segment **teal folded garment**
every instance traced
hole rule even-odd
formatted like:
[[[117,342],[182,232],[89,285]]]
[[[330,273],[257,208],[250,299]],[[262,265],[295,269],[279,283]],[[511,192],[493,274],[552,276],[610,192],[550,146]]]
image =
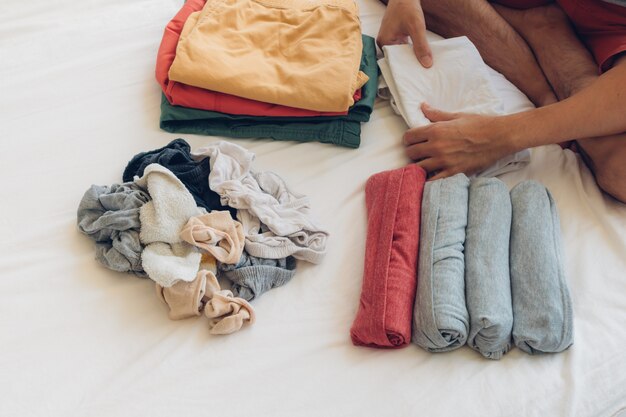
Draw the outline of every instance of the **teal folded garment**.
[[[351,107],[347,115],[335,116],[291,117],[272,117],[236,115],[170,105],[163,94],[161,104],[160,128],[168,132],[197,134],[238,138],[271,138],[277,140],[316,141],[354,148],[360,145],[361,122],[367,122],[373,110],[378,82],[378,72],[375,42],[373,38],[363,35],[363,51],[360,69],[370,78],[361,90],[361,99]]]

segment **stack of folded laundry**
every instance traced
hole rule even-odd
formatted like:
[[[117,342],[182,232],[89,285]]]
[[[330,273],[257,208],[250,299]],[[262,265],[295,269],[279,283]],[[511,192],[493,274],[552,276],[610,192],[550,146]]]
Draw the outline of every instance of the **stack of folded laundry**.
[[[188,143],[177,138],[165,147],[135,155],[125,169],[122,177],[123,183],[106,186],[92,185],[85,193],[78,208],[77,221],[79,230],[96,241],[96,260],[107,268],[154,280],[157,294],[168,306],[170,319],[176,320],[203,314],[208,317],[212,334],[227,334],[237,331],[246,323],[254,323],[254,308],[248,303],[270,289],[286,284],[295,275],[296,259],[318,264],[325,255],[328,233],[313,219],[308,198],[291,190],[277,173],[252,171],[254,154],[239,146],[228,142],[218,142],[192,152]],[[222,289],[218,277],[230,281],[230,290]]]
[[[562,352],[572,344],[573,324],[571,301],[565,277],[561,249],[559,221],[556,206],[548,190],[538,182],[524,181],[509,191],[503,182],[495,178],[468,179],[464,174],[425,183],[425,172],[415,164],[405,168],[374,174],[366,184],[366,202],[368,213],[368,227],[363,284],[359,309],[351,331],[352,340],[355,345],[390,348],[404,347],[411,341],[430,352],[448,352],[467,344],[487,358],[500,359],[513,345],[530,354]]]
[[[476,48],[466,36],[431,42],[430,46],[435,59],[432,67],[427,69],[418,62],[411,45],[391,45],[382,47],[385,55],[378,62],[382,75],[379,83],[378,92],[379,97],[389,100],[394,111],[403,118],[410,129],[431,124],[419,108],[423,102],[445,111],[495,115],[504,113],[504,105],[496,90],[487,66]],[[526,149],[505,157],[476,175],[484,177],[496,176],[522,168],[530,162],[530,151]]]
[[[368,122],[376,96],[378,72],[374,39],[362,34],[355,0],[188,0],[167,26],[158,53],[155,77],[163,89],[160,124],[165,131],[244,138],[272,138],[278,140],[317,141],[355,148],[360,144],[360,122]]]

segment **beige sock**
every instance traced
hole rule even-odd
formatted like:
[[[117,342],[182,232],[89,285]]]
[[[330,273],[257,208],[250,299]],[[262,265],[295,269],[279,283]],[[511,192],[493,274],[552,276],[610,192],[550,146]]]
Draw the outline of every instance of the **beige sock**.
[[[235,264],[238,262],[244,247],[244,235],[241,223],[234,221],[228,211],[215,211],[199,216],[191,217],[180,233],[181,239],[210,253],[220,262],[228,264]]]
[[[255,320],[254,308],[245,300],[238,297],[234,297],[231,291],[227,290],[221,290],[218,280],[212,272],[208,271],[201,271],[198,273],[206,277],[206,292],[204,298],[205,302],[204,313],[210,319],[209,324],[211,334],[230,334],[240,330],[245,323],[253,324]]]
[[[207,270],[212,272],[217,275],[217,261],[213,255],[209,253],[206,252],[202,254],[202,255],[200,263],[200,270]]]
[[[156,290],[158,297],[167,304],[169,308],[169,318],[172,320],[178,320],[200,315],[204,307],[203,298],[206,292],[206,283],[207,279],[205,275],[199,272],[195,280],[189,282],[179,281],[170,287],[163,287],[156,283]]]

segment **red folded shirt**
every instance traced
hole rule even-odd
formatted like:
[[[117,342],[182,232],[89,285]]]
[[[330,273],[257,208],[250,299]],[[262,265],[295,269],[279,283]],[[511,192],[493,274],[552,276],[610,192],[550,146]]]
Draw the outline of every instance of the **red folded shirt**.
[[[368,179],[365,190],[368,216],[368,224],[363,281],[359,308],[351,330],[352,344],[380,348],[397,348],[406,346],[411,340],[411,326],[417,283],[417,266],[420,218],[422,195],[427,173],[419,166],[413,164],[404,168],[378,173]]]
[[[161,86],[166,97],[170,104],[186,107],[238,115],[288,117],[333,116],[344,115],[348,112],[318,112],[256,101],[187,85],[169,80],[168,74],[176,53],[176,49],[184,24],[191,13],[202,10],[207,0],[189,0],[182,7],[175,17],[166,26],[163,38],[157,55],[156,78]],[[360,89],[355,92],[354,101],[360,100],[361,94]]]

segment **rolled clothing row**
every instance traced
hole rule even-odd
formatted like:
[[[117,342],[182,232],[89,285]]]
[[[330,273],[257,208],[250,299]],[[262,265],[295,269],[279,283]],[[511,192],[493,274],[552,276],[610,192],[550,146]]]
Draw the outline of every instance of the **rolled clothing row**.
[[[254,154],[237,145],[219,142],[201,149],[199,154],[192,155],[190,146],[183,139],[176,139],[165,147],[135,155],[128,164],[123,175],[124,183],[107,186],[92,185],[83,196],[77,211],[78,229],[96,242],[96,259],[105,267],[120,272],[128,272],[154,280],[160,298],[169,306],[171,319],[181,319],[206,313],[212,333],[223,334],[238,330],[242,325],[254,322],[254,311],[248,302],[269,290],[286,284],[294,275],[298,259],[314,263],[321,262],[326,252],[327,232],[314,220],[308,198],[290,189],[281,177],[274,173],[252,171]],[[231,290],[222,289],[212,274],[231,282]]]
[[[368,122],[375,101],[378,73],[374,38],[361,35],[360,22],[354,0],[323,0],[311,2],[273,1],[248,2],[243,0],[188,0],[167,26],[157,56],[156,77],[163,90],[160,123],[162,129],[171,132],[226,136],[238,138],[266,137],[278,140],[319,141],[350,147],[358,147],[360,143],[360,122]]]
[[[470,181],[464,174],[420,184],[423,189],[419,219],[414,229],[404,231],[419,240],[418,261],[409,274],[406,270],[406,258],[395,257],[391,266],[387,256],[372,253],[368,248],[386,244],[373,226],[368,205],[368,229],[366,259],[360,307],[351,332],[354,344],[376,347],[390,347],[381,330],[367,333],[362,331],[364,324],[390,322],[401,328],[412,326],[412,334],[405,331],[396,347],[408,344],[410,334],[414,343],[430,352],[443,352],[456,349],[466,344],[487,358],[500,359],[513,345],[530,354],[562,352],[572,344],[573,334],[572,306],[565,278],[561,249],[559,221],[556,206],[548,190],[538,182],[528,181],[520,183],[509,192],[505,184],[494,178],[478,178]],[[413,312],[412,318],[384,308],[386,301],[399,296],[391,291],[381,291],[380,286],[399,280],[393,287],[398,291],[416,295],[409,305]],[[415,215],[415,211],[401,214],[395,199],[384,202],[398,213],[386,213],[391,218]],[[370,265],[385,265],[384,271],[395,271],[401,267],[402,273],[393,272],[392,276],[372,273]]]

